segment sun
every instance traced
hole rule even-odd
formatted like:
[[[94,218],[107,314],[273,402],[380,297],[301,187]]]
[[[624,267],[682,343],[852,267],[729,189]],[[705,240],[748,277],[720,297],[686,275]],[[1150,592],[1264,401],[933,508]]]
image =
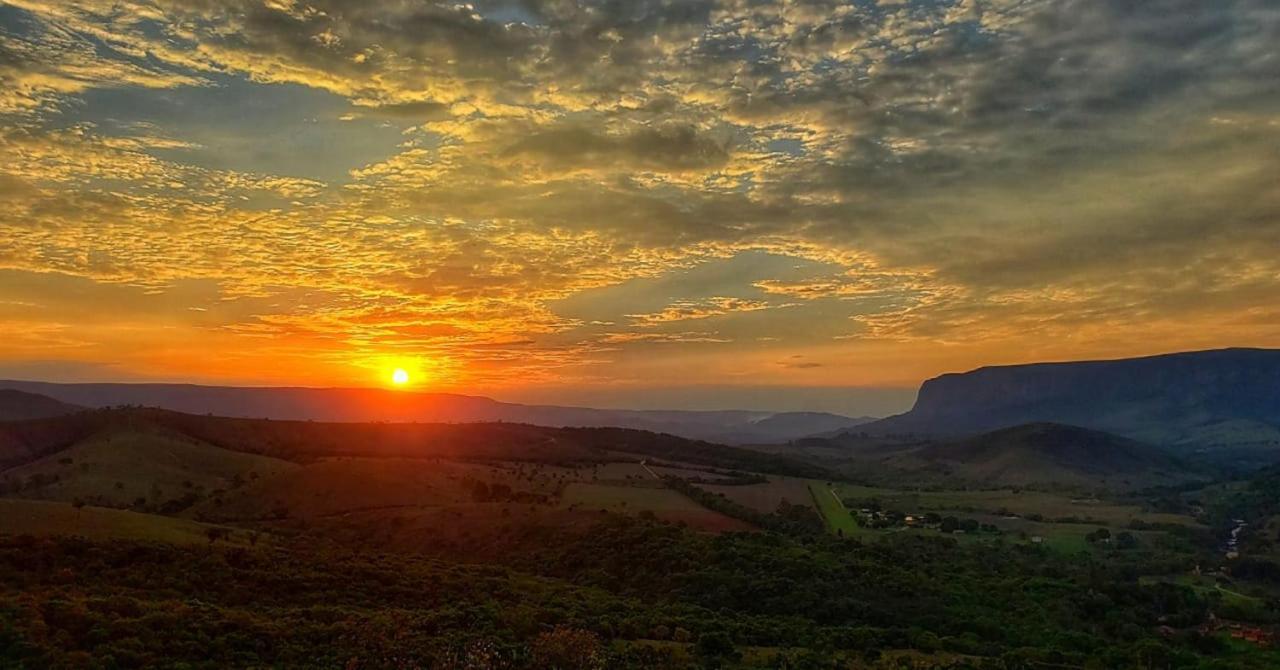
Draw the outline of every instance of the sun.
[[[396,368],[391,375],[391,379],[394,384],[399,386],[407,384],[410,379],[408,372],[401,368]]]

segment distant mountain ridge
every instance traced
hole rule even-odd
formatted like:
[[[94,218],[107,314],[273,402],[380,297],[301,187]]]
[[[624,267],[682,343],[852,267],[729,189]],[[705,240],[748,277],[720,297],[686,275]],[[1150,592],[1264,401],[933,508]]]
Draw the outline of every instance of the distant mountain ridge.
[[[737,444],[786,441],[819,432],[855,427],[872,420],[817,412],[779,412],[736,410],[620,410],[507,403],[480,396],[371,389],[278,387],[226,387],[179,384],[137,384],[103,383],[71,384],[30,381],[0,380],[0,389],[11,389],[93,408],[132,405],[155,407],[181,412],[232,417],[341,422],[485,422],[500,421],[548,426],[617,427],[669,433],[687,438]]]
[[[780,455],[635,429],[611,427],[552,427],[510,422],[449,423],[331,422],[253,419],[184,413],[154,408],[113,408],[77,412],[69,415],[22,421],[0,422],[0,475],[90,440],[108,439],[117,434],[160,436],[161,441],[186,440],[223,449],[303,463],[342,457],[400,458],[559,463],[600,463],[618,460],[617,454],[629,454],[627,460],[646,458],[800,477],[824,477],[831,473],[826,468]],[[183,464],[190,460],[163,446],[151,451],[171,463]]]
[[[10,421],[46,418],[64,415],[85,409],[84,407],[63,402],[44,395],[12,389],[0,388],[0,421]]]
[[[860,426],[858,430],[876,434],[965,435],[1036,422],[1069,424],[1109,432],[1156,445],[1196,447],[1254,443],[1271,448],[1280,444],[1280,349],[1223,349],[1126,359],[987,367],[964,373],[946,374],[924,382],[915,405],[909,412]]]

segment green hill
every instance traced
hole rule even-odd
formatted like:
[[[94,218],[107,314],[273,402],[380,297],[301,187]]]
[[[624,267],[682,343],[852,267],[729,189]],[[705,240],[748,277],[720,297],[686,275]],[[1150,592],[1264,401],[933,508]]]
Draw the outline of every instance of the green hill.
[[[1260,460],[1267,463],[1274,463],[1280,450],[1280,426],[1264,422],[1241,419],[1228,419],[1207,423],[1190,430],[1186,436],[1173,446],[1194,450],[1199,445],[1212,445],[1213,450],[1218,451],[1236,450],[1243,458],[1252,453]]]
[[[830,474],[824,468],[783,456],[638,430],[610,428],[553,428],[511,423],[432,424],[424,423],[330,423],[231,418],[134,408],[89,411],[56,418],[0,424],[0,472],[57,453],[89,437],[109,430],[154,427],[224,449],[301,463],[336,457],[403,458],[435,458],[478,461],[511,461],[553,463],[602,463],[618,460],[618,453],[732,469],[816,478]]]
[[[22,498],[68,501],[78,499],[91,504],[113,507],[148,507],[152,509],[172,508],[179,501],[188,506],[218,490],[238,487],[260,478],[267,478],[298,466],[279,459],[223,449],[164,429],[143,426],[113,428],[84,439],[66,448],[0,474],[9,495]]]
[[[933,443],[892,458],[894,464],[937,469],[962,480],[987,484],[1014,485],[1098,486],[1127,488],[1184,481],[1195,478],[1182,464],[1156,448],[1134,440],[1080,427],[1050,423],[1031,423],[957,440]]]
[[[429,507],[471,501],[472,497],[470,482],[488,480],[488,469],[480,465],[436,460],[392,458],[337,458],[325,459],[286,470],[273,477],[264,477],[196,505],[187,514],[196,518],[252,520],[280,516],[302,518],[373,509]]]
[[[208,530],[214,528],[227,532],[219,541],[239,543],[247,541],[248,532],[182,519],[123,510],[87,506],[78,509],[65,502],[7,499],[0,499],[0,535],[65,536],[78,536],[96,540],[128,540],[182,544],[209,543]]]
[[[138,423],[127,419],[119,412],[86,411],[68,415],[19,421],[0,422],[0,471],[28,463],[71,446],[91,436],[114,426],[130,426]]]

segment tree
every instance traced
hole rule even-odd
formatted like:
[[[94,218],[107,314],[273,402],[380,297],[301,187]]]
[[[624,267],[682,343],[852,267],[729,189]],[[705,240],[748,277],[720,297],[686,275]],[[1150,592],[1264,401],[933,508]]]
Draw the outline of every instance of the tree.
[[[553,668],[557,670],[597,670],[604,667],[603,662],[602,644],[598,636],[589,631],[565,626],[557,626],[554,630],[540,634],[534,641],[531,647],[531,654],[536,668]]]
[[[959,529],[959,520],[953,516],[947,516],[942,519],[940,529],[943,533],[952,533]]]
[[[719,630],[701,634],[695,646],[695,651],[708,668],[719,668],[727,661],[736,661],[740,656],[732,640],[727,633]]]
[[[1173,657],[1170,649],[1160,642],[1152,639],[1144,639],[1133,646],[1133,655],[1136,667],[1148,670],[1155,670],[1171,667]]]
[[[211,527],[206,530],[206,536],[211,547],[217,540],[228,538],[230,534],[229,531],[223,528]]]

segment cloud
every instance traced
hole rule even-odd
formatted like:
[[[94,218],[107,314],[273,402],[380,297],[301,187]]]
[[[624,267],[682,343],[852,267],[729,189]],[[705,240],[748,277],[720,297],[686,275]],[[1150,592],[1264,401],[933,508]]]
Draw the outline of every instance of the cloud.
[[[667,323],[692,320],[697,320],[734,313],[752,312],[789,306],[769,304],[769,302],[726,297],[715,297],[704,300],[676,302],[659,312],[625,315],[637,326],[655,326]]]
[[[605,334],[599,341],[603,344],[656,343],[664,344],[707,343],[727,343],[733,340],[712,333],[692,332],[668,333],[652,333],[617,332]]]
[[[823,364],[815,361],[805,360],[804,355],[794,355],[789,358],[778,362],[779,366],[790,369],[803,370],[814,369],[823,367]]]
[[[505,151],[509,156],[531,156],[558,167],[594,167],[622,165],[629,169],[669,171],[700,170],[725,165],[730,155],[726,146],[688,126],[642,128],[623,135],[603,135],[579,125],[544,130],[518,140]]]
[[[831,376],[891,381],[963,365],[980,351],[1118,351],[1117,342],[1157,329],[1184,344],[1280,343],[1274,324],[1256,310],[1280,287],[1279,92],[1280,11],[1268,0],[946,2],[724,1],[391,3],[17,0],[0,11],[0,194],[0,268],[167,294],[190,280],[217,284],[217,297],[173,317],[174,331],[235,354],[243,371],[275,356],[293,360],[291,375],[358,374],[389,350],[455,362],[439,369],[455,385],[653,373],[627,351],[659,341],[676,367],[681,346],[715,341],[725,360],[702,353],[698,368],[723,381],[779,374],[799,346]],[[554,305],[570,296],[762,253],[792,259],[800,270],[746,262],[729,278],[712,278],[644,304],[618,304],[609,325],[561,315]],[[73,309],[65,304],[23,322],[69,350],[104,352],[124,336],[72,337]],[[668,333],[678,323],[747,314],[769,332]]]
[[[375,116],[395,118],[419,122],[427,122],[444,120],[450,118],[450,105],[432,100],[419,100],[373,105],[365,105],[362,109]]]
[[[66,102],[69,97],[95,87],[120,86],[167,88],[183,85],[199,85],[202,81],[198,75],[180,72],[127,52],[114,51],[93,35],[44,23],[31,16],[19,15],[7,9],[0,26],[0,115],[10,116],[11,120],[23,119]]]

